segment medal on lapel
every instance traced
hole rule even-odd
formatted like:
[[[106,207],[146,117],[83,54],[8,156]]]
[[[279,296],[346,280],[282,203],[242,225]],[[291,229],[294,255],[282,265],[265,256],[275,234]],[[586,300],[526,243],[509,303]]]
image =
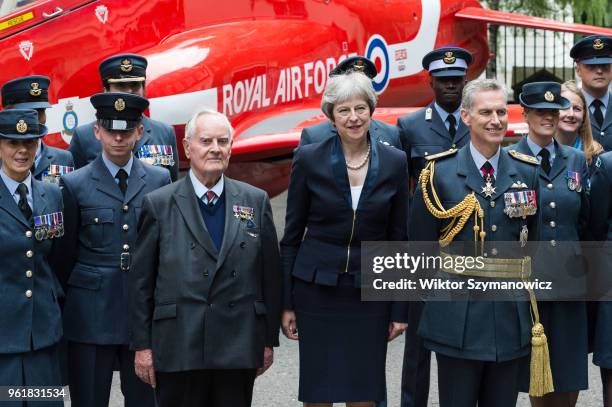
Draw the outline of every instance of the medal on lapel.
[[[582,188],[580,176],[580,173],[572,171],[568,171],[567,174],[567,181],[568,189],[572,191],[581,192]]]
[[[484,193],[485,197],[489,198],[490,197],[496,192],[496,188],[492,185],[492,179],[490,175],[487,175],[485,179],[485,186],[483,187],[481,192]]]
[[[431,107],[428,107],[425,112],[425,120],[427,121],[431,121],[432,119],[432,114],[433,112]]]
[[[34,217],[35,238],[39,241],[46,239],[51,239],[55,237],[60,237],[64,235],[63,212],[53,212],[55,213],[45,214]]]
[[[504,213],[511,218],[525,218],[536,213],[537,209],[536,193],[533,189],[524,191],[510,192],[504,193],[504,202],[505,204]]]
[[[256,226],[253,220],[253,214],[254,212],[252,207],[245,207],[237,205],[233,205],[233,216],[241,221],[247,221],[247,228],[252,228]]]
[[[60,177],[73,171],[74,171],[74,167],[51,164],[47,170],[42,174],[42,180],[47,183],[59,184]]]

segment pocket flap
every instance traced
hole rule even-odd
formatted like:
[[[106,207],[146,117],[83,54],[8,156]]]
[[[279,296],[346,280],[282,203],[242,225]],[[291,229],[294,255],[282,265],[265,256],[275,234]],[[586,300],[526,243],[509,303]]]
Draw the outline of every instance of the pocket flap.
[[[94,290],[99,290],[101,286],[102,280],[101,274],[97,272],[84,269],[77,266],[70,275],[68,281],[68,285],[74,286],[87,289]]]
[[[176,304],[166,304],[164,305],[160,305],[155,307],[154,311],[153,320],[167,319],[172,318],[176,318],[177,312],[177,308]]]
[[[336,286],[338,281],[339,273],[335,270],[317,269],[314,280],[315,284],[327,286]]]
[[[254,304],[255,314],[258,315],[266,315],[267,311],[265,303],[262,301],[255,301]]]
[[[81,210],[81,223],[84,225],[88,225],[106,223],[112,223],[114,220],[114,212],[112,208],[91,208]]]

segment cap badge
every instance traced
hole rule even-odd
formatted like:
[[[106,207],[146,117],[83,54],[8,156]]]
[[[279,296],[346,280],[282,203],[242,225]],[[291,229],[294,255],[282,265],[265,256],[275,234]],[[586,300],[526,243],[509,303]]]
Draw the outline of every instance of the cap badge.
[[[554,94],[550,91],[546,91],[544,95],[544,99],[548,102],[552,102],[556,99],[555,98]]]
[[[448,51],[444,53],[444,57],[443,59],[444,63],[448,64],[452,64],[456,61],[456,57],[455,57],[453,52],[452,51]]]
[[[34,82],[30,84],[31,88],[29,91],[29,95],[37,97],[40,96],[42,92],[42,89],[40,89],[39,84],[40,83]]]
[[[126,72],[131,72],[133,68],[132,62],[128,59],[127,58],[123,60],[120,66],[121,71]]]
[[[358,60],[354,63],[353,68],[354,70],[358,72],[363,72],[365,68],[365,66],[361,60]]]
[[[593,49],[598,50],[600,50],[604,48],[604,45],[601,39],[599,38],[595,38],[593,42]]]
[[[125,108],[126,107],[125,102],[122,98],[119,98],[115,101],[114,106],[117,111],[123,111]]]
[[[20,119],[16,125],[16,130],[21,134],[23,134],[27,132],[28,128],[27,123],[22,119]]]

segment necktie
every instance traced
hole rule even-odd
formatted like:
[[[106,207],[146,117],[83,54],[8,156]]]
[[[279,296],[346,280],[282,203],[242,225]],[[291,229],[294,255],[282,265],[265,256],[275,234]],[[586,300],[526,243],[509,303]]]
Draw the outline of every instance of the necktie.
[[[547,149],[543,148],[538,154],[541,158],[541,160],[540,165],[547,175],[549,174],[551,169],[550,158],[550,153]]]
[[[495,181],[494,176],[494,169],[492,165],[489,161],[486,161],[482,166],[480,169],[482,173],[484,178],[488,180],[489,180],[493,185]]]
[[[32,215],[32,210],[29,204],[27,199],[28,189],[24,183],[20,183],[17,188],[18,193],[20,198],[18,202],[18,206],[20,210],[26,219],[29,221]]]
[[[447,118],[447,122],[449,123],[449,133],[453,139],[455,139],[454,138],[456,134],[456,120],[454,116],[455,115],[449,114]]]
[[[128,176],[127,172],[123,169],[119,169],[119,170],[115,176],[118,180],[119,180],[118,185],[123,195],[124,193],[124,196],[127,189],[127,180]]]
[[[593,116],[595,120],[599,126],[601,128],[603,124],[603,114],[600,108],[604,105],[603,104],[600,99],[595,99],[591,104],[594,108]]]
[[[214,205],[214,201],[216,197],[217,196],[215,192],[211,190],[210,190],[208,191],[207,191],[205,195],[206,195],[207,201],[208,206],[212,206]]]

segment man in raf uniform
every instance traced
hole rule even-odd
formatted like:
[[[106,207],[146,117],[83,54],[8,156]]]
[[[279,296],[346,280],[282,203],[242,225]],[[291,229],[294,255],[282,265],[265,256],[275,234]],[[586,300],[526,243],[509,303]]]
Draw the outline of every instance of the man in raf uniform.
[[[179,168],[179,159],[175,133],[172,127],[164,123],[148,118],[144,114],[141,121],[144,129],[143,135],[134,147],[134,153],[136,157],[143,161],[156,166],[162,166],[168,169],[173,181],[178,180]],[[145,87],[147,60],[142,56],[131,54],[118,54],[105,59],[100,63],[99,68],[103,86],[106,92],[123,92],[145,97]],[[101,150],[100,142],[94,137],[94,122],[76,128],[69,149],[73,156],[77,169],[96,159]]]
[[[3,109],[32,109],[37,110],[40,124],[46,125],[46,109],[51,107],[48,98],[48,92],[50,81],[49,77],[36,75],[18,78],[5,83],[1,88],[2,104]],[[39,139],[35,160],[31,170],[35,179],[58,184],[59,182],[59,177],[63,174],[70,172],[74,170],[74,162],[71,153],[65,150],[49,146]]]
[[[0,254],[3,263],[0,277],[0,386],[59,386],[61,382],[57,346],[62,334],[61,312],[58,302],[60,291],[52,260],[58,249],[57,240],[63,233],[63,213],[62,196],[57,185],[46,184],[33,178],[30,171],[36,153],[37,141],[47,133],[47,128],[39,123],[36,111],[23,109],[0,111],[0,155],[3,160],[0,170]],[[4,401],[2,405],[18,407],[29,406],[63,406],[63,401],[51,402],[40,402]]]
[[[479,278],[479,272],[493,273],[500,263],[504,263],[506,278],[522,278],[527,263],[525,258],[515,258],[522,249],[506,250],[498,242],[515,242],[521,246],[538,235],[538,227],[536,195],[538,159],[521,154],[500,149],[508,124],[506,93],[501,83],[486,79],[467,83],[463,94],[461,117],[470,130],[471,143],[458,150],[454,149],[427,157],[428,164],[421,174],[413,200],[410,236],[414,241],[439,242],[443,251],[455,255],[483,255],[484,268],[467,268],[462,274],[443,267],[436,272],[442,278],[464,279]],[[474,300],[471,293],[459,292],[453,301],[426,301],[418,330],[427,348],[435,352],[437,357],[440,406],[467,407],[514,407],[518,396],[521,362],[529,353],[530,332],[532,328],[529,301],[516,300],[515,293],[507,293],[511,297],[499,302]],[[535,328],[535,344],[543,341],[539,323]],[[534,389],[533,394],[551,389]]]
[[[608,36],[592,35],[582,39],[575,44],[570,51],[570,55],[575,61],[576,74],[581,78],[582,91],[586,100],[590,116],[593,138],[603,146],[605,151],[612,151],[612,95],[609,90],[612,79],[612,37]]]
[[[400,141],[398,128],[381,121],[372,119],[370,125],[369,130],[370,136],[374,142],[378,142],[398,148],[402,147]],[[341,75],[350,72],[357,71],[362,72],[370,78],[374,78],[377,74],[376,66],[369,60],[364,57],[358,56],[348,58],[339,63],[330,73],[330,76]],[[329,120],[316,125],[305,128],[301,132],[300,145],[303,145],[320,142],[333,136],[337,136],[337,130]]]
[[[432,51],[425,56],[422,61],[423,68],[428,70],[431,78],[430,85],[434,93],[434,101],[428,106],[398,120],[401,142],[406,153],[414,187],[428,155],[442,152],[452,148],[459,148],[470,142],[468,129],[460,118],[460,105],[468,67],[472,61],[472,55],[465,49],[453,47],[444,47]],[[416,333],[423,305],[414,301],[409,308],[409,327],[406,334],[402,378],[401,407],[427,407],[430,378],[430,351],[426,349]]]
[[[118,361],[125,406],[154,406],[154,395],[150,387],[140,381],[134,372],[134,352],[129,350],[128,305],[130,295],[127,284],[133,248],[137,237],[137,225],[144,195],[171,182],[168,171],[134,159],[133,148],[143,134],[142,114],[149,102],[140,96],[124,93],[103,93],[90,97],[96,112],[97,121],[94,126],[94,133],[102,148],[102,152],[92,163],[61,178],[62,190],[66,207],[65,262],[61,271],[66,274],[67,285],[64,318],[65,337],[68,341],[68,372],[71,397],[74,406],[108,406],[114,364]]]

